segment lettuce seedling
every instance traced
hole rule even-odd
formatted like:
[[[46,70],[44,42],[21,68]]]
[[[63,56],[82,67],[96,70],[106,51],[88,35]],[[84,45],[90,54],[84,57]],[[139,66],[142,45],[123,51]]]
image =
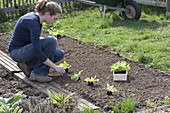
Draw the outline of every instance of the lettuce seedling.
[[[59,66],[63,67],[65,70],[67,74],[69,72],[69,68],[72,66],[65,61],[62,62],[64,63],[60,63]]]
[[[117,63],[113,64],[109,67],[112,69],[110,70],[118,73],[119,72],[125,72],[131,69],[129,64],[128,64],[124,61],[120,62],[119,60]]]
[[[113,92],[117,92],[117,89],[113,86],[115,85],[111,85],[107,84],[106,88],[107,92],[108,95],[112,95]]]
[[[88,83],[88,85],[93,85],[94,82],[98,82],[100,80],[95,78],[97,77],[95,76],[93,77],[87,77],[84,81]]]
[[[75,74],[71,75],[71,80],[79,81],[80,80],[80,76],[83,71],[82,69],[81,72],[80,70],[78,74]]]
[[[56,34],[59,35],[63,35],[64,34],[64,30],[57,30]]]
[[[59,39],[63,36],[61,35],[64,35],[64,30],[58,30],[56,31],[50,31],[49,34],[53,36],[57,37],[57,39]]]

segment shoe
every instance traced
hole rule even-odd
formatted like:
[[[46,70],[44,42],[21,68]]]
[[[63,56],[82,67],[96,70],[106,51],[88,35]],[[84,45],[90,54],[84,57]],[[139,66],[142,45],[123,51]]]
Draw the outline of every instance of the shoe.
[[[36,81],[36,77],[37,75],[31,72],[31,73],[28,79],[32,81]]]
[[[41,82],[51,82],[52,81],[52,77],[44,76],[36,76],[36,81]]]
[[[32,81],[36,81],[44,83],[43,82],[45,83],[46,82],[51,82],[52,81],[52,77],[44,76],[37,75],[33,73],[31,73],[29,78],[28,79]]]
[[[28,66],[24,63],[17,62],[17,66],[21,69],[26,76],[27,77],[29,77],[31,73],[31,71]]]

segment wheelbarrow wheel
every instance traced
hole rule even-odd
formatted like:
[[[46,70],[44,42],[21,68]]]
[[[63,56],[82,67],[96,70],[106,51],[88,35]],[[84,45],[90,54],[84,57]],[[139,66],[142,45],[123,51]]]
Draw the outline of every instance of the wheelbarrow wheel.
[[[136,2],[132,0],[128,0],[125,5],[124,8],[128,9],[130,11],[127,12],[123,11],[122,14],[125,20],[139,20],[139,19],[141,16],[141,11],[139,6],[137,2],[136,4]]]

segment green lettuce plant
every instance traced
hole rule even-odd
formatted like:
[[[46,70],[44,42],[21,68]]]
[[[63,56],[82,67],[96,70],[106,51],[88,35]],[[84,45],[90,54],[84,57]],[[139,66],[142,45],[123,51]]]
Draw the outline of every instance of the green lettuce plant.
[[[98,82],[100,80],[96,78],[96,76],[92,77],[87,77],[84,81],[88,83],[88,85],[93,85],[94,82]]]
[[[124,61],[120,62],[119,60],[118,62],[113,64],[110,66],[111,70],[111,71],[118,72],[125,72],[131,69],[129,64],[128,64]]]
[[[80,70],[78,74],[75,74],[71,75],[71,80],[75,80],[76,81],[80,80],[80,76],[83,71],[82,69],[81,72]]]
[[[115,85],[111,85],[107,84],[106,88],[108,96],[109,95],[110,95],[115,92],[117,92],[117,89],[113,86]]]
[[[72,66],[65,61],[62,62],[64,63],[60,63],[59,66],[63,67],[65,70],[67,74],[69,72],[69,68]]]
[[[65,61],[62,62],[64,63],[60,63],[59,66],[64,67],[64,69],[69,68],[72,66]]]
[[[50,30],[49,34],[56,37],[57,39],[61,39],[62,37],[63,35],[64,37],[64,30],[60,30],[54,31]]]
[[[59,35],[63,35],[64,31],[65,30],[61,30],[53,31],[51,30],[49,33],[50,35],[55,36]]]

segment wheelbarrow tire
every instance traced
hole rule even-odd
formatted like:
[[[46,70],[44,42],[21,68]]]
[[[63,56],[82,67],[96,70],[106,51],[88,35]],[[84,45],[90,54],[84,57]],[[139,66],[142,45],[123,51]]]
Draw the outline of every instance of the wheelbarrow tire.
[[[136,2],[132,0],[129,0],[125,3],[127,4],[123,7],[129,10],[129,12],[127,12],[123,11],[122,14],[125,20],[139,20],[141,16],[141,10],[137,2]]]

